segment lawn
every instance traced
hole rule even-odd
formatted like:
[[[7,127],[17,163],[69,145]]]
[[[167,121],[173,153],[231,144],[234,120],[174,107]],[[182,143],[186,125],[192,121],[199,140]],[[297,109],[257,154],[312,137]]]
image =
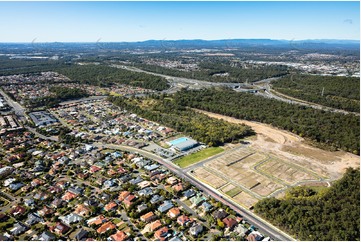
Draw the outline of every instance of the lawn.
[[[122,96],[122,95],[113,91],[112,90],[109,94],[109,95],[116,96]]]
[[[227,192],[226,193],[228,196],[233,197],[240,193],[241,191],[242,193],[242,189],[238,187],[236,187]]]
[[[119,218],[115,218],[113,221],[114,224],[118,224],[119,223],[123,221]]]
[[[174,163],[182,168],[186,167],[193,164],[203,160],[207,158],[220,153],[224,151],[224,149],[220,147],[210,147],[200,151],[181,158],[176,160]]]

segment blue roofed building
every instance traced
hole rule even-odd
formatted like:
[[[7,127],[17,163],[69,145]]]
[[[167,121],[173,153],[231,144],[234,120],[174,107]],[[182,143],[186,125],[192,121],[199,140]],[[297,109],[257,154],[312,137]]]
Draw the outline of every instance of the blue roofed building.
[[[160,211],[162,213],[167,211],[173,207],[174,206],[171,201],[167,200],[163,202],[164,203],[160,205],[158,209],[158,211]]]
[[[184,137],[183,137],[170,141],[168,141],[167,144],[168,144],[173,148],[178,151],[186,151],[195,147],[199,145],[200,144],[196,141],[190,138]]]

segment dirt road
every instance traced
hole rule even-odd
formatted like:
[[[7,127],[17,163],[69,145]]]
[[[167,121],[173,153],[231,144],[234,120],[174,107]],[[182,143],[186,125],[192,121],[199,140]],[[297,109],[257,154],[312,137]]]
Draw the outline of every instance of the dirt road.
[[[340,151],[333,152],[320,149],[307,144],[303,138],[290,132],[279,129],[266,124],[250,121],[242,120],[218,114],[208,112],[196,109],[196,111],[203,113],[211,117],[225,120],[232,123],[245,124],[251,127],[256,133],[256,137],[250,139],[251,145],[253,148],[261,150],[263,152],[268,152],[281,158],[294,162],[294,163],[307,168],[328,179],[332,180],[341,178],[347,167],[360,167],[360,157],[351,153]]]

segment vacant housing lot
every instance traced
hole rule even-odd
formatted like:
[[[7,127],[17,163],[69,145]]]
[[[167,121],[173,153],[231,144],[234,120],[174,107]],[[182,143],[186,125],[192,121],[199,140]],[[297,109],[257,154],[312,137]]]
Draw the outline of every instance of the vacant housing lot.
[[[227,151],[223,154],[200,165],[195,164],[191,174],[200,180],[205,182],[225,195],[231,198],[238,203],[248,207],[252,206],[256,202],[260,199],[271,196],[274,196],[291,186],[309,182],[322,181],[329,177],[323,177],[312,171],[306,168],[293,163],[288,160],[284,160],[272,154],[262,152],[246,146],[235,148]]]

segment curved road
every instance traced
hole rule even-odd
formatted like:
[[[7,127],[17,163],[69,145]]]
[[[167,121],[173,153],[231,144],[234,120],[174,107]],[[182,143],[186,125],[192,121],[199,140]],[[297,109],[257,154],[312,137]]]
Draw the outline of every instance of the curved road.
[[[197,180],[189,174],[185,173],[178,167],[169,161],[165,160],[158,156],[146,151],[131,147],[118,145],[107,144],[97,143],[93,143],[94,146],[99,147],[103,147],[122,150],[131,152],[138,153],[161,164],[178,176],[188,181],[202,190],[205,194],[213,197],[217,200],[225,204],[241,215],[252,224],[258,228],[263,233],[267,235],[276,240],[289,241],[294,240],[293,238],[282,231],[276,228],[250,211],[233,202],[229,200],[224,198],[217,190]],[[25,110],[21,105],[16,102],[12,101],[1,89],[0,92],[4,97],[9,104],[15,109],[15,112],[19,118],[25,118],[24,112]],[[32,132],[43,138],[55,140],[37,133],[36,130],[26,126],[27,129]]]
[[[326,111],[347,114],[352,114],[358,116],[361,114],[355,112],[351,112],[343,110],[325,106],[318,104],[298,99],[279,93],[272,89],[270,83],[271,81],[279,79],[281,77],[274,77],[258,81],[253,83],[253,85],[249,85],[242,83],[245,86],[252,87],[253,90],[261,90],[266,89],[265,93],[259,92],[256,94],[264,97],[276,99],[285,102],[298,105],[305,106]],[[201,80],[178,77],[176,77],[147,71],[134,67],[113,64],[112,67],[120,68],[136,72],[141,72],[157,76],[163,77],[170,81],[171,86],[172,87],[162,92],[167,93],[173,93],[177,92],[180,88],[185,87],[192,87],[196,89],[209,87],[222,86],[229,86],[240,85],[236,83],[226,83],[210,82]],[[250,89],[235,89],[238,91],[250,91]]]
[[[360,114],[355,112],[351,112],[344,110],[333,108],[310,102],[299,99],[280,93],[271,88],[270,79],[266,79],[259,82],[256,82],[254,85],[260,88],[262,87],[266,89],[264,93],[259,92],[257,95],[260,95],[264,97],[276,99],[280,101],[287,102],[287,103],[299,105],[309,107],[316,109],[332,112],[340,113],[345,114],[352,114],[358,116],[360,116]],[[264,86],[262,86],[256,85],[260,83],[264,84]]]
[[[117,149],[130,152],[138,153],[147,158],[156,161],[161,164],[178,176],[188,181],[203,191],[204,193],[213,197],[217,200],[225,204],[243,216],[247,220],[252,224],[258,228],[263,233],[267,235],[276,240],[285,241],[290,241],[294,240],[291,236],[276,228],[272,225],[256,215],[252,212],[229,200],[224,198],[218,191],[201,182],[197,180],[193,177],[188,174],[183,172],[180,168],[176,166],[172,163],[158,156],[146,151],[131,147],[119,145],[97,143],[93,143],[94,146],[104,148]]]

